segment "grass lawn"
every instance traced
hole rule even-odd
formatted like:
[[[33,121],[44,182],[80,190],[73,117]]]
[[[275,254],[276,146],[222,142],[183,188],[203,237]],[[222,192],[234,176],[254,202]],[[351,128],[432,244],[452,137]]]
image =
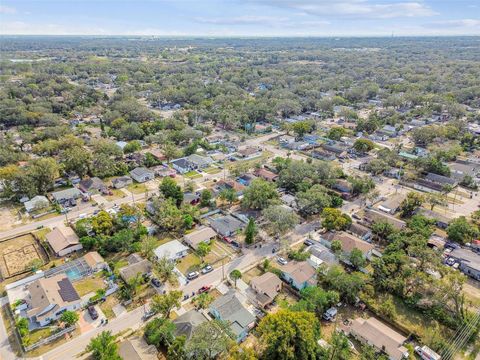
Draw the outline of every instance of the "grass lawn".
[[[205,173],[210,174],[216,174],[221,172],[222,170],[222,169],[215,167],[210,167],[208,168],[203,170]]]
[[[192,269],[201,265],[201,259],[194,253],[190,253],[179,261],[176,266],[179,271],[185,275],[192,270]]]
[[[73,285],[80,297],[89,293],[94,292],[105,287],[105,285],[102,278],[100,277],[90,277],[74,282]]]
[[[145,184],[134,183],[127,186],[127,190],[135,194],[141,194],[146,192],[147,190],[147,188]]]
[[[193,170],[188,172],[187,171],[184,175],[183,173],[184,177],[186,177],[192,179],[201,178],[202,176],[201,174],[196,171]]]
[[[44,338],[46,338],[51,335],[51,329],[49,328],[45,328],[41,329],[33,330],[30,334],[31,344],[35,343]]]
[[[74,337],[80,335],[80,329],[77,327],[72,333],[64,335],[65,336],[61,337],[50,343],[39,347],[35,349],[28,353],[29,357],[38,357],[43,354],[69,341]]]
[[[242,279],[245,283],[249,284],[252,279],[258,276],[262,275],[263,272],[257,267],[253,267],[253,268],[242,274]]]
[[[115,318],[115,315],[112,309],[115,305],[119,304],[119,301],[115,295],[110,295],[112,296],[108,296],[105,302],[101,302],[99,305],[100,308],[104,314],[109,320]]]
[[[104,195],[103,197],[109,201],[111,201],[122,198],[126,197],[127,195],[119,189],[111,189],[112,195]]]
[[[32,234],[33,234],[39,238],[41,241],[45,240],[46,235],[52,230],[49,228],[43,228],[32,232]],[[57,213],[56,215],[58,215]]]

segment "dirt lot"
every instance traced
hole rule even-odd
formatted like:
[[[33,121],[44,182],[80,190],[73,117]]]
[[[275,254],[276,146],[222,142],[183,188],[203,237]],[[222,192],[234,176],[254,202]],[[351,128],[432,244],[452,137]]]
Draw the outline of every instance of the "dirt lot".
[[[47,262],[47,258],[44,251],[31,234],[26,234],[24,235],[7,240],[0,243],[0,270],[3,278],[8,278],[26,270],[31,262],[36,259],[40,259],[43,264]]]
[[[0,217],[2,220],[0,223],[0,231],[4,231],[12,229],[12,227],[17,226],[22,224],[22,220],[18,215],[18,208],[9,205],[3,204],[2,204],[0,208]]]

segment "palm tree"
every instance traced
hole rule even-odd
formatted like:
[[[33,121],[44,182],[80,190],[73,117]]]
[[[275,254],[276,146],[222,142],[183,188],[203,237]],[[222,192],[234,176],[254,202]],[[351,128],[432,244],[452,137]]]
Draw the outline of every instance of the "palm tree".
[[[230,273],[230,277],[233,281],[234,279],[234,285],[236,289],[236,286],[237,280],[241,278],[242,276],[242,274],[237,268]]]

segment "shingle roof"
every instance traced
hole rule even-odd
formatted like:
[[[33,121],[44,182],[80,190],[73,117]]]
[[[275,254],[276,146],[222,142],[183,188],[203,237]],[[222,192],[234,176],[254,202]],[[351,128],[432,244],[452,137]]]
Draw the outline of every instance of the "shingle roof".
[[[296,283],[301,284],[312,279],[316,273],[315,269],[309,264],[305,261],[300,262],[296,262],[292,261],[283,267],[282,271],[290,276]]]
[[[60,251],[72,246],[78,245],[80,243],[78,237],[75,233],[72,228],[68,227],[55,227],[51,232],[46,235],[46,239],[47,241],[55,252],[55,253],[59,253]]]
[[[197,311],[192,309],[178,317],[172,322],[176,325],[175,336],[182,336],[182,335],[186,336],[187,340],[189,339],[196,328],[207,320],[207,319],[204,315]]]
[[[153,267],[150,261],[146,259],[143,260],[129,265],[121,268],[119,271],[120,275],[124,281],[128,281],[136,276],[140,273],[141,275],[151,272]]]
[[[278,276],[270,272],[266,272],[266,273],[260,276],[256,277],[252,279],[250,285],[254,288],[269,296],[272,299],[274,299],[278,293],[277,289],[280,284],[280,287],[282,283]]]
[[[227,321],[230,325],[231,329],[237,336],[252,323],[255,321],[255,317],[247,310],[244,307],[238,298],[235,290],[231,290],[230,292],[214,301],[211,305],[211,309],[215,309],[219,314],[222,320]]]

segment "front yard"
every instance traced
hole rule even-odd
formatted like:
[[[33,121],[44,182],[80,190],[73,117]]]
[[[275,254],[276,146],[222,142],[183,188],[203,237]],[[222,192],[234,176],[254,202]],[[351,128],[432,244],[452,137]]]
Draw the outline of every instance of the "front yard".
[[[184,257],[179,261],[178,261],[176,266],[177,268],[181,273],[185,275],[189,272],[194,270],[198,270],[198,269],[202,263],[202,262],[199,256],[194,253],[189,253],[188,255]]]
[[[133,183],[127,186],[127,190],[133,193],[134,194],[141,194],[146,192],[147,190],[147,188],[145,184]]]
[[[187,172],[184,174],[183,175],[188,178],[191,179],[201,178],[202,176],[201,174],[194,170]]]
[[[105,195],[103,196],[106,200],[111,201],[113,201],[119,199],[124,198],[127,196],[124,192],[119,189],[110,189],[110,190],[112,193],[112,195]]]

